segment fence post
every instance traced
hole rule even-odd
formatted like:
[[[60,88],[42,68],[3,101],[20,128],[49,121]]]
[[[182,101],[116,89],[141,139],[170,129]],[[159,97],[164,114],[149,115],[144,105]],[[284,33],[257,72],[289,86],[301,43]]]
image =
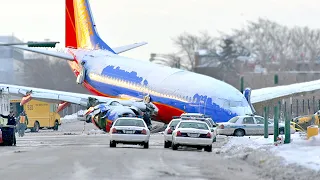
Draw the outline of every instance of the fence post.
[[[290,119],[287,113],[285,115],[285,138],[284,143],[286,144],[290,143],[291,139],[291,135],[290,130],[291,129],[290,125],[290,121],[291,117]]]
[[[277,138],[279,135],[279,120],[278,122],[279,115],[278,106],[275,106],[274,109],[274,142],[277,142]]]
[[[264,107],[264,138],[268,138],[268,133],[269,135],[268,130],[268,114],[269,108],[268,107]]]
[[[308,104],[308,116],[310,113],[310,103],[309,99],[307,100]]]
[[[316,111],[315,101],[315,96],[313,96],[313,108],[314,114],[317,110]]]
[[[299,112],[298,108],[299,102],[298,104],[298,99],[296,99],[297,104],[296,102],[297,106],[296,104],[296,113],[297,111],[296,117],[299,116]]]

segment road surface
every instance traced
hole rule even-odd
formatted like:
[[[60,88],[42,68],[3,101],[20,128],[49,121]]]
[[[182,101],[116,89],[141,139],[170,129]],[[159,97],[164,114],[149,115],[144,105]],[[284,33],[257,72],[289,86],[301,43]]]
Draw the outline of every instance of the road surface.
[[[17,140],[17,147],[0,147],[0,175],[8,180],[27,179],[39,180],[48,179],[56,180],[75,179],[79,180],[92,179],[160,179],[212,179],[227,180],[237,178],[249,180],[259,179],[254,173],[254,167],[244,164],[240,161],[228,160],[213,152],[209,153],[192,149],[182,149],[178,151],[163,148],[163,138],[161,134],[157,134],[150,136],[150,149],[144,149],[140,146],[128,145],[118,145],[117,148],[109,148],[109,135],[105,134],[95,135],[62,135],[57,135],[52,132],[53,136],[48,133],[35,133],[29,134]],[[219,148],[226,139],[220,138],[213,148]]]

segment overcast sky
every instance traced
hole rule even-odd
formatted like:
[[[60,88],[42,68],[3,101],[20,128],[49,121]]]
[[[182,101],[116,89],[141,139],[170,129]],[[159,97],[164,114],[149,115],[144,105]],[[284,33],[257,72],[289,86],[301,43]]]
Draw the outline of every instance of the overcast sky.
[[[145,60],[149,59],[151,53],[167,53],[175,51],[171,38],[176,36],[183,32],[197,33],[202,30],[206,30],[212,35],[217,35],[217,30],[226,32],[230,32],[231,28],[239,28],[244,26],[247,20],[255,20],[260,17],[267,18],[289,26],[308,26],[311,28],[320,28],[320,0],[160,0],[91,0],[90,2],[93,14],[98,31],[101,37],[112,47],[143,41],[148,41],[147,45],[122,54],[125,56]],[[42,40],[47,38],[64,43],[64,34],[65,22],[64,20],[65,0],[0,0],[1,5],[0,12],[1,20],[0,35],[11,35],[13,32],[17,37],[26,41]]]

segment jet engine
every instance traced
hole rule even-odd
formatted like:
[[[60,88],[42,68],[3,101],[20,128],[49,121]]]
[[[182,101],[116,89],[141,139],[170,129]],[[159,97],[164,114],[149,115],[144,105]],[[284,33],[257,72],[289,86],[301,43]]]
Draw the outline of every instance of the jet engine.
[[[113,122],[113,121],[122,116],[128,116],[132,115],[133,117],[138,115],[142,115],[140,110],[136,107],[132,106],[112,106],[104,104],[100,104],[96,106],[89,108],[86,114],[86,115],[90,113],[92,122],[100,129],[108,133],[110,129]]]

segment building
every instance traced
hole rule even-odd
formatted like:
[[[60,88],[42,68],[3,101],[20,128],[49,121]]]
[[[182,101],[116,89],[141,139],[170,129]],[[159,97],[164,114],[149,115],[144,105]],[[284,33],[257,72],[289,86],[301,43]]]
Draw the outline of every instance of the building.
[[[0,81],[2,83],[9,83],[18,84],[22,82],[23,73],[24,67],[23,69],[23,64],[21,61],[24,57],[24,53],[20,50],[9,47],[2,46],[0,49],[0,74],[1,72]],[[0,42],[9,43],[15,43],[22,42],[22,41],[12,35],[13,36],[0,36]]]

